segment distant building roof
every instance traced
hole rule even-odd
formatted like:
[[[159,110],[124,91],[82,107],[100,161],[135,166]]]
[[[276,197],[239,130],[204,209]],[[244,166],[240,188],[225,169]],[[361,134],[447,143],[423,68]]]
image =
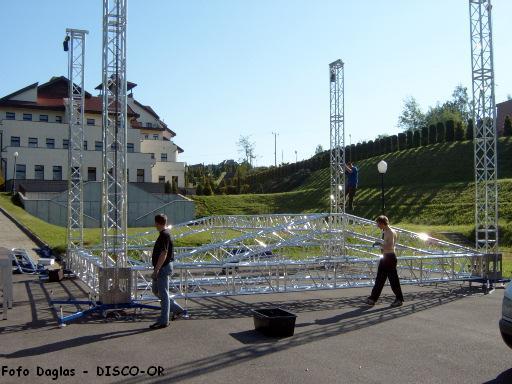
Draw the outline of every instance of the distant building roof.
[[[64,99],[69,97],[69,80],[63,76],[58,77],[53,77],[47,82],[39,86],[35,83],[8,95],[0,99],[0,105],[18,108],[49,109],[47,110],[65,110]],[[85,112],[101,114],[103,101],[101,96],[93,96],[89,93],[85,91]],[[12,98],[34,87],[37,87],[37,101],[12,100]],[[138,114],[128,107],[127,114],[132,117],[138,117]]]

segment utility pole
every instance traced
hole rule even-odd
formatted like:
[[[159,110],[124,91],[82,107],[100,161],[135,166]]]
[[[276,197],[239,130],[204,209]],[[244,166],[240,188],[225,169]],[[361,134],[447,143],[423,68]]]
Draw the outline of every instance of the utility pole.
[[[278,133],[276,132],[272,132],[272,133],[274,136],[274,153],[275,167],[277,167],[277,137]]]
[[[297,164],[297,150],[295,150],[295,161]]]

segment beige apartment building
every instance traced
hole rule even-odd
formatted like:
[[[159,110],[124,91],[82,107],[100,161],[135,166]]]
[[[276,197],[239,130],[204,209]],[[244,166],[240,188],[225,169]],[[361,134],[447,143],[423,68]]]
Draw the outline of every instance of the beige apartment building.
[[[65,101],[68,96],[68,79],[62,76],[52,78],[44,84],[35,83],[1,98],[0,103],[0,135],[2,174],[5,180],[12,180],[16,172],[16,180],[68,180],[68,155],[69,129]],[[142,104],[134,98],[133,93],[136,84],[128,82],[128,117],[127,148],[128,182],[162,183],[169,181],[179,188],[184,188],[185,162],[178,162],[178,155],[184,151],[172,141],[176,135],[159,117],[151,107]],[[84,118],[84,181],[102,181],[102,96],[93,96],[86,91]]]

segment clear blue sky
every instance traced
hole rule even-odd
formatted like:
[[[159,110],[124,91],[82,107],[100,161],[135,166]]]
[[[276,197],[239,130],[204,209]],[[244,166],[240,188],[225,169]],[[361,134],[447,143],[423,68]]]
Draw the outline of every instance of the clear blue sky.
[[[271,165],[274,161],[274,132],[278,132],[277,143],[278,161],[294,162],[296,150],[298,160],[310,157],[318,144],[329,148],[329,97],[328,64],[340,57],[345,63],[345,97],[346,141],[356,142],[375,138],[379,134],[398,133],[397,121],[406,96],[414,96],[424,111],[431,105],[447,100],[458,83],[471,89],[469,22],[468,0],[368,0],[364,1],[334,0],[128,0],[128,30],[127,37],[128,79],[138,84],[133,94],[141,103],[151,105],[177,135],[175,142],[186,150],[179,159],[188,163],[216,163],[226,159],[241,159],[236,143],[241,135],[248,136],[255,142],[256,165]],[[55,75],[67,75],[66,55],[62,50],[62,41],[67,27],[89,30],[86,58],[86,88],[91,92],[101,79],[101,40],[102,0],[17,0],[2,2],[0,9],[0,33],[2,37],[2,59],[0,63],[0,96],[5,95],[36,81],[42,83]],[[496,87],[496,102],[503,101],[512,91],[510,28],[512,0],[493,0],[493,14]]]

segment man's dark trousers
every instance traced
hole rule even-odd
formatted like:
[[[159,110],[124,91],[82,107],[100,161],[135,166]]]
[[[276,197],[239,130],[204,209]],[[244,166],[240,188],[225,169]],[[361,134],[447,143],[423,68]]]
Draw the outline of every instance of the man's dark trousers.
[[[381,293],[387,278],[389,278],[391,288],[395,295],[397,300],[403,301],[403,295],[401,289],[398,275],[396,267],[397,265],[397,259],[395,253],[386,253],[380,261],[378,268],[377,275],[374,287],[370,296],[370,300],[377,301]]]

